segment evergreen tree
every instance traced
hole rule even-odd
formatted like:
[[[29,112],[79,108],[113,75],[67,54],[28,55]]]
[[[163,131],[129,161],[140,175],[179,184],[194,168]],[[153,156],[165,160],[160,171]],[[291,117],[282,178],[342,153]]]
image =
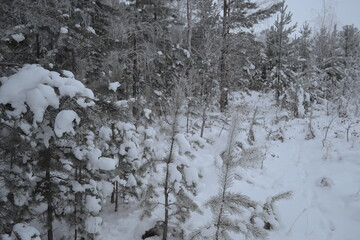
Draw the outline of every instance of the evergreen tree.
[[[219,62],[219,74],[220,80],[219,84],[220,92],[220,99],[219,103],[221,111],[225,111],[225,109],[228,103],[228,99],[227,97],[230,85],[229,59],[228,58],[230,51],[230,47],[231,43],[230,41],[231,30],[236,29],[241,31],[245,29],[251,28],[252,26],[269,17],[279,9],[283,4],[282,2],[273,5],[265,9],[260,9],[257,4],[249,1],[242,0],[234,1],[224,0],[222,7],[222,22],[221,45],[221,52]]]
[[[287,26],[291,24],[292,13],[287,13],[287,6],[283,5],[280,10],[280,14],[272,27],[271,27],[267,37],[267,53],[272,70],[272,74],[270,76],[270,81],[272,81],[275,88],[275,96],[278,103],[281,99],[286,102],[286,96],[284,95],[287,89],[289,89],[292,82],[294,78],[293,70],[291,65],[294,61],[293,56],[293,45],[290,38],[290,34],[296,29],[296,25]]]

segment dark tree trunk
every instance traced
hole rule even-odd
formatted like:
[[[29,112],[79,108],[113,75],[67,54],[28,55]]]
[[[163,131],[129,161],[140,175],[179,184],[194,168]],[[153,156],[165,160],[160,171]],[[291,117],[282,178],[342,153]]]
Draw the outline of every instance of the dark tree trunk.
[[[167,240],[168,229],[169,211],[169,165],[171,162],[172,157],[172,153],[174,145],[175,140],[174,135],[171,141],[170,151],[166,164],[166,172],[164,190],[165,204],[164,221],[163,232],[163,236],[162,240]]]
[[[47,210],[47,232],[48,240],[53,240],[53,224],[52,226],[53,220],[53,211],[52,200],[52,196],[50,186],[51,182],[51,178],[49,166],[46,171],[46,175],[45,182],[46,180],[47,189],[46,198],[48,207]],[[48,160],[49,162],[51,161],[49,160]]]
[[[228,76],[228,67],[227,63],[228,45],[229,23],[228,24],[229,8],[229,4],[228,0],[223,0],[223,19],[222,40],[222,45],[220,61],[220,103],[219,101],[220,107],[220,112],[224,112],[228,104],[228,93],[229,89]]]
[[[119,186],[119,183],[117,182],[115,182],[115,210],[113,211],[117,212],[118,210],[118,196],[119,194],[118,192],[119,188],[118,190]]]

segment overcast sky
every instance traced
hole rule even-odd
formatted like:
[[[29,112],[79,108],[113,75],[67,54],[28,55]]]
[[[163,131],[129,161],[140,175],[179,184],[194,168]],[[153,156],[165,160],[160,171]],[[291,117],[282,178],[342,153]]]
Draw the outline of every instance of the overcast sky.
[[[325,1],[325,7],[327,13],[325,19],[325,24],[330,25],[331,21],[338,24],[340,30],[342,25],[353,24],[360,29],[360,0],[286,0],[286,4],[288,5],[288,10],[294,14],[292,18],[294,23],[297,22],[300,27],[306,21],[308,21],[312,27],[317,28],[321,24],[323,17],[324,9],[323,5]],[[264,28],[270,27],[273,23],[275,19],[271,19],[264,22]],[[262,2],[265,0],[260,0],[258,1]]]

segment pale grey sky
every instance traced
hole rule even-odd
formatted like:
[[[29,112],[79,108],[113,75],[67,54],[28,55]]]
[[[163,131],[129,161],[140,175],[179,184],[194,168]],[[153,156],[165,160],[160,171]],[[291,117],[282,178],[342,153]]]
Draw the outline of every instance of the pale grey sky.
[[[328,14],[333,13],[334,17],[334,23],[341,25],[353,24],[359,28],[360,28],[360,0],[287,0],[288,9],[293,13],[293,20],[298,22],[300,26],[306,20],[312,24],[318,24],[318,15],[323,15],[323,5],[325,2],[325,7],[329,10]],[[329,21],[330,19],[326,19]]]
[[[323,18],[324,13],[324,9],[323,5],[325,4],[326,14],[324,24],[328,25],[338,24],[338,29],[341,29],[343,25],[348,25],[353,24],[360,29],[360,0],[286,0],[286,4],[288,5],[288,11],[290,11],[294,14],[292,18],[294,23],[297,22],[299,27],[301,27],[305,21],[308,21],[313,28],[319,28]],[[266,20],[260,28],[261,29],[269,27],[274,23],[276,16],[272,19]],[[270,2],[267,0],[258,0],[258,2]],[[275,2],[279,0],[270,0],[270,1]]]

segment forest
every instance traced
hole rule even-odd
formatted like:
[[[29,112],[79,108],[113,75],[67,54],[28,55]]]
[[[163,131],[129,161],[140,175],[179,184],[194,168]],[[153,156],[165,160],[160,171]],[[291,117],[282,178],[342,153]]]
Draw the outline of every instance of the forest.
[[[167,240],[221,240],[260,239],[283,240],[356,240],[360,234],[360,56],[360,31],[354,24],[330,24],[325,14],[317,26],[295,23],[285,1],[220,0],[0,0],[0,239],[5,240],[93,240],[136,240],[140,239]],[[256,25],[274,19],[270,27],[257,31]]]

